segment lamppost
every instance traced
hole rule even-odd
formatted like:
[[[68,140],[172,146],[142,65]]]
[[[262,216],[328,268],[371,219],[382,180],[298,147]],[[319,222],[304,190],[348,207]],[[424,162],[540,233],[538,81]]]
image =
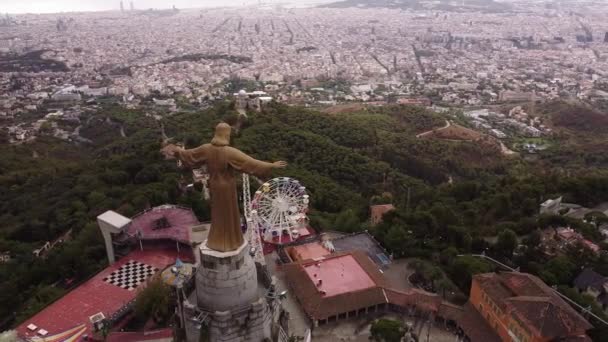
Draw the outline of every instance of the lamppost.
[[[281,305],[281,301],[286,298],[288,291],[284,290],[277,294],[276,289],[274,284],[272,284],[269,289],[268,293],[265,295],[268,301],[270,313],[269,314],[271,318],[271,324],[274,324],[277,312],[280,311],[279,308]],[[280,340],[287,341],[288,337],[280,323],[278,325],[278,332],[281,336]]]

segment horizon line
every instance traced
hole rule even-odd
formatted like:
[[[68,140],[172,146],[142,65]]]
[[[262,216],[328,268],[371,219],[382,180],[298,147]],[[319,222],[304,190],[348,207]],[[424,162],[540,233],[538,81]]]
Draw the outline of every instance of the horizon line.
[[[150,7],[146,8],[125,9],[122,12],[120,8],[89,10],[71,10],[51,12],[16,12],[4,11],[3,14],[8,15],[42,15],[65,14],[74,14],[112,12],[118,12],[123,13],[154,10],[170,10],[174,8],[172,7],[161,8]],[[267,0],[262,2],[258,2],[254,0],[250,0],[251,4],[236,4],[232,5],[228,4],[207,6],[187,7],[180,8],[176,7],[176,9],[181,10],[213,9],[230,8],[236,8],[240,7],[244,8],[249,7],[277,6],[294,5],[295,0]],[[342,0],[309,0],[304,3],[297,5],[314,5],[322,3],[338,2]]]

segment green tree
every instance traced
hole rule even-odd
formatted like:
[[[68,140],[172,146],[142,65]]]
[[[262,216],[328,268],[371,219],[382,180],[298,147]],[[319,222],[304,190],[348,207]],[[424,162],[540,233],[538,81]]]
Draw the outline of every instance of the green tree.
[[[441,264],[445,265],[449,265],[454,262],[455,259],[458,254],[458,250],[455,247],[451,246],[440,252],[439,261],[440,259]]]
[[[393,226],[389,228],[389,229],[385,237],[384,242],[385,246],[397,257],[404,256],[409,250],[413,245],[414,241],[411,236],[411,234],[407,231],[405,227],[401,226]]]
[[[134,306],[136,315],[142,319],[154,318],[158,322],[166,321],[171,313],[170,306],[171,288],[164,283],[160,277],[155,277],[138,293]]]
[[[439,267],[433,266],[428,270],[428,274],[424,277],[428,277],[428,279],[431,283],[431,287],[435,290],[436,290],[436,283],[444,278],[443,272],[442,271]]]
[[[47,134],[52,133],[53,129],[51,122],[47,121],[44,121],[40,126],[40,132],[43,133]]]
[[[402,322],[396,320],[384,319],[380,319],[373,322],[370,328],[371,337],[374,341],[379,342],[400,342],[405,333],[405,329]]]
[[[350,209],[347,209],[338,214],[334,223],[335,229],[339,231],[349,233],[356,232],[360,230],[361,223],[354,210]]]
[[[443,299],[445,300],[446,298],[446,291],[452,289],[452,285],[449,280],[443,277],[437,281],[435,285],[435,290],[436,288],[437,293],[441,294]]]
[[[87,197],[87,201],[89,208],[97,208],[106,200],[106,196],[102,193],[98,191],[92,191]]]
[[[572,281],[576,274],[575,273],[577,269],[576,265],[566,256],[559,256],[552,259],[548,262],[545,265],[541,270],[540,276],[547,284],[551,285],[568,284]]]
[[[539,230],[534,230],[524,239],[523,240],[523,244],[529,248],[535,248],[539,247],[542,241],[541,238],[541,234]]]
[[[578,304],[586,308],[590,308],[593,313],[604,320],[608,320],[608,316],[602,308],[597,302],[595,298],[588,294],[584,294],[579,293],[576,289],[565,286],[558,286],[558,291],[566,296]],[[588,332],[593,341],[604,342],[608,341],[608,327],[602,324],[597,324],[592,330]]]
[[[454,282],[463,292],[468,293],[470,289],[471,280],[473,275],[483,273],[491,272],[493,269],[492,265],[483,259],[470,256],[462,256],[457,258],[448,269],[449,276]]]
[[[494,247],[495,247],[496,251],[502,255],[510,258],[513,254],[513,252],[517,246],[518,243],[517,236],[513,231],[509,229],[504,229],[498,236],[497,241]]]
[[[28,299],[25,304],[25,310],[20,312],[17,318],[18,322],[28,318],[34,314],[38,312],[51,302],[61,297],[66,291],[50,285],[43,286],[39,285],[41,286],[36,287],[34,296]]]

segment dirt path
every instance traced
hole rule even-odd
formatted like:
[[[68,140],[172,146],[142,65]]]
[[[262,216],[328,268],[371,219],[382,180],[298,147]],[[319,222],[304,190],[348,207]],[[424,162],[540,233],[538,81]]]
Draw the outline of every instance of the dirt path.
[[[450,127],[451,126],[451,122],[448,120],[446,120],[446,122],[445,126],[442,127],[437,129],[433,129],[416,135],[417,138],[421,138],[434,132],[446,129]]]
[[[517,153],[511,150],[501,141],[500,142],[500,146],[501,152],[502,154],[507,156],[516,154]]]

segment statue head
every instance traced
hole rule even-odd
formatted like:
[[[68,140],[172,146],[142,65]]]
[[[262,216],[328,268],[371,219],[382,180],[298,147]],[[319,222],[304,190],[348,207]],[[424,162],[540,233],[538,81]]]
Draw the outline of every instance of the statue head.
[[[231,126],[226,123],[222,122],[217,125],[215,129],[215,134],[211,142],[212,145],[219,146],[225,146],[229,145],[230,142]]]

